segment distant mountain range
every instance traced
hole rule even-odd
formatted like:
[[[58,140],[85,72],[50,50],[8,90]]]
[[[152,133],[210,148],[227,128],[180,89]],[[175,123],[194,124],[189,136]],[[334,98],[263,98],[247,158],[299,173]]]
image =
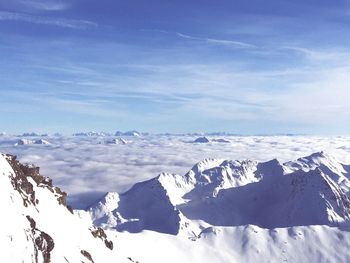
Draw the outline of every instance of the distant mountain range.
[[[93,137],[116,136],[146,136],[150,135],[159,136],[193,136],[197,137],[206,136],[250,136],[250,135],[237,133],[227,132],[197,132],[173,133],[169,132],[159,133],[141,132],[134,130],[129,131],[125,131],[107,132],[102,131],[98,132],[94,131],[87,131],[77,132],[70,134],[73,136],[88,136]],[[19,134],[8,133],[4,132],[0,132],[0,136],[6,136],[29,137],[60,137],[64,135],[58,132],[54,133],[46,133],[26,132]],[[292,133],[280,133],[276,134],[250,134],[253,136],[300,136],[306,134]]]

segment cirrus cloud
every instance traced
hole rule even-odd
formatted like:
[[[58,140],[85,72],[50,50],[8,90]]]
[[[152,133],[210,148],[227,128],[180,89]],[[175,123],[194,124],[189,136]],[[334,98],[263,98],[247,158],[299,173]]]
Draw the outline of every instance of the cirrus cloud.
[[[97,26],[97,24],[93,22],[85,20],[80,20],[61,18],[49,17],[39,16],[22,13],[14,12],[10,12],[0,11],[0,21],[9,21],[26,22],[36,24],[48,25],[68,28],[77,29],[84,29]]]

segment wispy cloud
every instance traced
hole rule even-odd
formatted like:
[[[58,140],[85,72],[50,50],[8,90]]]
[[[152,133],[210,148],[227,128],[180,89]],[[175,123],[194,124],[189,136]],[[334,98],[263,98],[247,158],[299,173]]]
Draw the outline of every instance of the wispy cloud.
[[[198,41],[210,44],[216,45],[220,45],[229,46],[237,48],[255,48],[258,47],[252,44],[240,41],[231,40],[223,39],[210,38],[202,37],[198,37],[186,34],[179,32],[174,32],[165,30],[157,29],[143,29],[140,31],[149,32],[156,32],[166,34],[175,34],[177,37],[190,40]]]
[[[57,11],[66,10],[69,6],[69,4],[60,0],[47,0],[43,1],[35,0],[20,0],[19,3],[20,4],[26,7],[28,7],[32,9],[34,9],[46,11]]]
[[[338,66],[339,65],[340,65],[342,61],[347,63],[348,62],[350,57],[350,53],[348,52],[340,51],[332,49],[333,50],[320,50],[307,48],[303,47],[293,46],[286,46],[281,48],[283,50],[290,50],[298,53],[304,56],[304,58],[308,59],[308,60],[316,63],[323,62],[336,62]]]
[[[256,48],[256,46],[251,44],[239,41],[227,40],[223,39],[205,38],[198,37],[192,36],[185,34],[177,32],[176,31],[176,35],[181,38],[194,40],[201,41],[211,44],[222,45],[235,47],[242,48]]]
[[[32,23],[37,24],[49,25],[76,29],[83,29],[91,27],[96,27],[97,25],[96,23],[89,21],[83,20],[79,20],[60,18],[37,16],[22,13],[12,12],[8,12],[0,11],[0,21],[16,21]]]

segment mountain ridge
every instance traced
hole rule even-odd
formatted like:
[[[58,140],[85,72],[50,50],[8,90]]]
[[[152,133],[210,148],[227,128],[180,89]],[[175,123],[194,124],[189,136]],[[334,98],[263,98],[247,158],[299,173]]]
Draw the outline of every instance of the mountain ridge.
[[[52,184],[52,180],[40,174],[39,168],[33,165],[20,163],[15,156],[0,154],[0,205],[6,212],[6,216],[2,216],[1,221],[3,226],[0,230],[0,242],[2,246],[1,260],[5,262],[41,262],[45,263],[54,262],[103,262],[107,261],[112,262],[113,258],[120,258],[113,250],[113,243],[107,236],[103,229],[83,222],[66,203],[66,193]],[[120,262],[127,262],[121,258]]]
[[[265,162],[257,162],[249,160],[239,161],[212,159],[206,159],[196,164],[184,175],[163,173],[149,180],[137,183],[124,193],[119,195],[118,206],[110,211],[105,206],[104,216],[111,212],[127,220],[123,223],[119,220],[112,220],[114,224],[103,222],[103,226],[131,232],[149,230],[176,235],[180,233],[194,233],[198,234],[209,225],[216,226],[235,226],[251,224],[269,228],[314,224],[337,225],[350,220],[349,200],[346,194],[346,189],[338,185],[338,180],[334,181],[334,177],[342,178],[342,183],[348,185],[345,169],[339,169],[343,166],[332,157],[322,152],[318,152],[306,157],[300,158],[293,162],[287,162],[282,164],[276,159]],[[259,218],[255,211],[270,209],[269,206],[278,206],[273,209],[286,214],[282,217],[272,210],[271,218]],[[93,223],[102,223],[102,217],[95,217],[92,205],[90,211]],[[139,223],[137,228],[130,228],[124,223],[129,220]],[[257,198],[265,200],[259,203],[260,208],[254,206]],[[311,207],[318,207],[317,211],[309,211],[306,204]],[[159,230],[158,219],[164,225]],[[272,200],[285,200],[279,204]],[[209,211],[215,211],[213,217]],[[186,222],[181,228],[181,222]],[[161,219],[153,216],[157,214]],[[278,217],[283,218],[276,221]],[[281,189],[278,193],[277,189]]]

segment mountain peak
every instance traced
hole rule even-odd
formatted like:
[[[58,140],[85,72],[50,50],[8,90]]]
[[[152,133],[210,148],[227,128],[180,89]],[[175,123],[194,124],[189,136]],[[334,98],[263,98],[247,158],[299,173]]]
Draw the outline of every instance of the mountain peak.
[[[118,255],[112,252],[113,244],[104,231],[88,224],[75,215],[66,203],[66,193],[54,186],[51,179],[41,175],[39,167],[32,165],[20,163],[15,156],[0,154],[0,205],[6,212],[6,216],[2,216],[2,222],[5,226],[0,231],[0,242],[2,246],[2,262],[29,262],[32,258],[36,262],[86,262],[86,255],[90,255],[91,261],[96,262],[112,262]],[[83,255],[82,251],[87,251]]]
[[[199,137],[192,142],[197,143],[207,143],[211,141],[206,137]]]

